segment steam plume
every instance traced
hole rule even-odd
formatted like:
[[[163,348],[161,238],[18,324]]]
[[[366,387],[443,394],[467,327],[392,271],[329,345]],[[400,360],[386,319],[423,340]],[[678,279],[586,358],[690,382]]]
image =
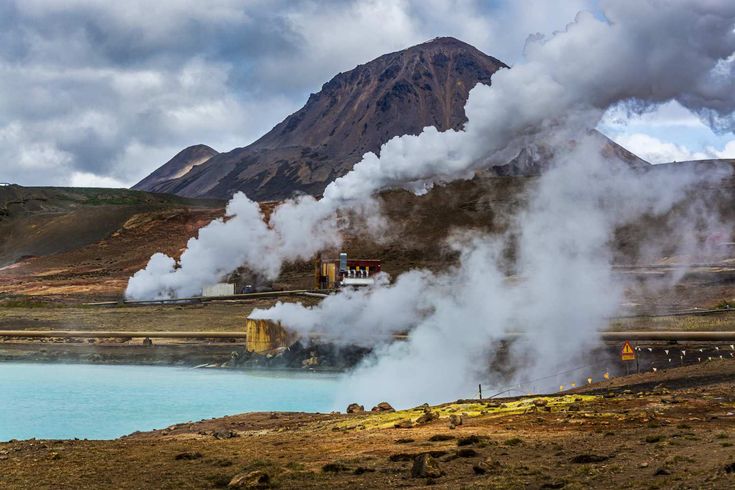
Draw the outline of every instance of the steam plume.
[[[471,177],[480,168],[507,161],[521,148],[562,128],[594,128],[606,108],[621,104],[631,111],[643,111],[665,101],[676,100],[700,116],[716,130],[732,130],[735,105],[735,6],[732,2],[688,0],[666,2],[627,0],[601,3],[602,19],[581,11],[565,30],[547,38],[538,35],[528,39],[525,62],[494,74],[491,86],[478,85],[471,91],[465,110],[469,120],[464,130],[440,132],[430,127],[418,136],[408,135],[394,138],[381,147],[380,158],[370,152],[348,173],[328,186],[321,201],[305,198],[287,201],[276,210],[269,224],[265,226],[257,207],[242,194],[236,194],[228,207],[228,221],[217,220],[200,231],[199,238],[191,240],[178,265],[171,259],[156,253],[146,268],[132,276],[125,295],[131,299],[175,297],[192,293],[225,273],[243,265],[272,278],[277,275],[283,262],[307,257],[326,246],[336,246],[341,242],[334,217],[337,209],[351,209],[381,189],[400,186],[422,193],[436,183]]]

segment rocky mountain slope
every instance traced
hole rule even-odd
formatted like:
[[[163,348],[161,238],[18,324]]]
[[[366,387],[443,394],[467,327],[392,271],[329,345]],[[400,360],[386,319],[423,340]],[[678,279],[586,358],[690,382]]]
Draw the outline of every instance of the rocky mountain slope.
[[[478,83],[490,84],[491,77],[498,69],[507,68],[505,64],[454,38],[438,38],[431,41],[397,52],[384,55],[345,73],[341,73],[325,84],[320,92],[311,95],[303,108],[288,117],[260,139],[248,146],[217,155],[180,176],[161,168],[135,186],[136,189],[170,193],[183,196],[228,198],[237,190],[245,191],[249,197],[261,200],[282,199],[297,191],[319,195],[328,183],[347,172],[368,151],[378,152],[381,145],[394,136],[420,133],[423,128],[431,125],[443,130],[460,128],[466,120],[464,106],[470,90]],[[183,168],[170,162],[163,167]]]
[[[188,173],[195,167],[207,161],[214,156],[219,154],[217,151],[206,145],[201,144],[188,147],[178,153],[170,160],[131,188],[137,190],[151,190],[160,184],[183,176]]]

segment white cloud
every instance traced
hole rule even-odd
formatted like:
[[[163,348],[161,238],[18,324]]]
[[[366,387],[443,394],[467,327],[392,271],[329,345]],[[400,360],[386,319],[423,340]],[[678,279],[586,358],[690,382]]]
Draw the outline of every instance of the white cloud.
[[[127,187],[125,184],[113,178],[95,175],[96,174],[81,172],[74,172],[69,179],[68,185],[72,187],[92,187],[115,188],[122,188]]]
[[[644,133],[635,133],[631,134],[625,134],[618,137],[614,138],[616,142],[639,156],[652,163],[666,163],[676,161],[688,161],[693,160],[735,158],[735,140],[731,140],[721,149],[710,146],[701,151],[693,151],[682,145],[670,142],[664,141]]]

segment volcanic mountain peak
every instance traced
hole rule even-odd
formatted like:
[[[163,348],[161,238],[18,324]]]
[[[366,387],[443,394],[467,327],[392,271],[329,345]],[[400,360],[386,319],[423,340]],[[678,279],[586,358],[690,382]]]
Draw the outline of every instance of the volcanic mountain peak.
[[[176,154],[173,158],[135,185],[131,188],[137,190],[147,190],[153,186],[163,182],[178,178],[188,173],[192,168],[205,162],[215,155],[220,153],[205,144],[199,144],[188,147]]]
[[[456,39],[445,36],[404,50],[384,55],[337,76],[323,85],[321,92],[311,95],[303,108],[288,117],[260,139],[248,146],[217,155],[186,173],[172,172],[170,178],[160,174],[156,179],[142,181],[135,188],[188,196],[229,197],[237,190],[245,191],[249,197],[264,200],[285,198],[297,191],[319,195],[328,183],[347,172],[368,151],[378,152],[381,145],[393,137],[408,134],[418,134],[427,126],[434,126],[440,130],[459,128],[466,122],[464,107],[470,90],[478,83],[489,84],[492,75],[505,64]]]

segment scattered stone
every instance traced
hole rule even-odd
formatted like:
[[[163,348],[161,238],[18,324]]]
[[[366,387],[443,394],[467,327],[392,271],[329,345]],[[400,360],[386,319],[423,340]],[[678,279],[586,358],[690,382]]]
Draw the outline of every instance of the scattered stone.
[[[729,474],[735,473],[735,462],[729,464],[724,467],[724,471]]]
[[[533,400],[533,405],[537,407],[544,407],[548,405],[548,400],[544,399],[537,399]]]
[[[411,471],[411,476],[415,478],[438,478],[444,475],[444,473],[431,455],[425,453],[417,456],[414,461]]]
[[[227,439],[239,437],[239,434],[234,431],[230,430],[217,430],[212,433],[212,436],[216,439]]]
[[[590,454],[581,454],[571,458],[570,462],[574,464],[581,464],[598,463],[603,462],[611,458],[609,456]]]
[[[375,469],[371,468],[363,467],[357,467],[353,472],[353,474],[357,475],[361,475],[365,473],[374,472],[375,472]]]
[[[414,424],[410,419],[407,419],[396,422],[394,425],[395,428],[403,429],[407,428],[411,428],[415,425]]]
[[[455,439],[455,436],[448,434],[436,434],[427,439],[431,442],[438,442],[451,440]]]
[[[353,413],[361,413],[365,411],[364,406],[356,403],[352,403],[346,408],[346,413],[350,414]]]
[[[373,412],[395,412],[395,410],[389,403],[385,402],[381,402],[370,410]]]
[[[61,455],[57,452],[52,452],[51,455],[51,459],[53,460],[57,460],[61,459]]]
[[[659,468],[654,472],[654,476],[661,476],[670,475],[671,473],[671,471],[666,468],[662,467],[660,468]]]
[[[203,457],[201,453],[199,452],[182,452],[184,453],[180,453],[175,456],[175,460],[194,460],[199,459]]]
[[[477,444],[481,441],[480,437],[476,435],[470,435],[470,436],[463,438],[459,439],[457,443],[458,446],[465,446]]]
[[[430,410],[429,411],[425,411],[425,413],[419,417],[416,421],[417,424],[425,424],[430,422],[439,418],[439,414]]]
[[[643,462],[639,464],[639,468],[647,468],[649,465],[649,463],[647,462]]]
[[[449,418],[451,424],[455,426],[455,427],[463,424],[463,417],[455,414],[451,414]]]
[[[270,477],[267,473],[257,470],[247,473],[242,473],[234,476],[228,484],[228,488],[264,488],[270,486]]]
[[[395,441],[398,444],[406,444],[415,442],[415,440],[411,438],[402,438]]]
[[[471,448],[462,448],[457,450],[457,456],[459,457],[466,458],[475,457],[479,455],[479,453],[475,450]]]

